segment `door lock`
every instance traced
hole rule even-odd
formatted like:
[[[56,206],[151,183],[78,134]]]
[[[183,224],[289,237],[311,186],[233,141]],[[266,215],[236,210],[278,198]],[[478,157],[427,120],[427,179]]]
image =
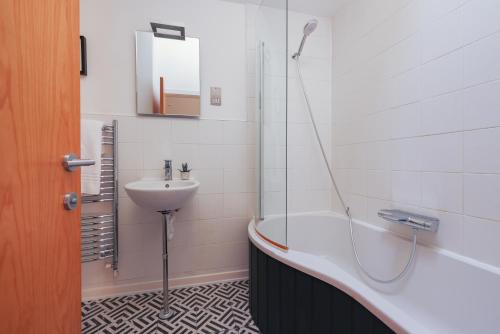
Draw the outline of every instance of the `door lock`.
[[[63,202],[64,204],[64,208],[69,211],[71,211],[77,208],[78,204],[78,196],[75,192],[65,193]]]

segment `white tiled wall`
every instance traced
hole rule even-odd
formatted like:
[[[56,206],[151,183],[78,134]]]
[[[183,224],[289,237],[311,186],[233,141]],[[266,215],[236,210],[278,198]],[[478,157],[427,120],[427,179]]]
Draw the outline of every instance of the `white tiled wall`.
[[[188,161],[193,167],[192,176],[201,183],[198,193],[176,216],[174,239],[169,243],[170,278],[247,269],[247,225],[252,215],[255,198],[253,159],[254,144],[248,136],[248,122],[220,120],[190,120],[170,118],[147,118],[132,116],[100,115],[84,115],[83,117],[100,119],[106,121],[117,118],[119,126],[119,234],[120,258],[118,279],[113,279],[112,273],[99,262],[85,264],[83,273],[84,289],[103,285],[160,280],[162,274],[161,265],[162,242],[161,215],[138,207],[129,199],[123,188],[126,183],[147,176],[162,176],[162,158],[174,159],[174,167],[179,168],[181,162]],[[177,169],[173,177],[179,177]]]
[[[259,63],[260,51],[264,53],[263,75],[264,89],[262,94],[263,116],[261,139],[264,148],[262,152],[262,214],[265,216],[273,214],[284,214],[286,209],[286,102],[286,13],[283,8],[266,7],[264,2],[261,6],[247,5],[247,15],[248,43],[247,47],[248,71],[248,85],[255,88],[248,91],[248,98],[258,102],[254,104],[255,121],[260,122],[260,116],[256,109],[259,102],[260,91],[259,87],[261,64]]]
[[[500,245],[497,241],[500,225],[500,161],[498,154],[500,145],[500,2],[495,0],[457,0],[443,1],[425,0],[383,1],[357,0],[342,9],[333,19],[333,146],[335,170],[355,217],[379,224],[384,224],[375,216],[379,209],[392,206],[430,214],[442,218],[438,235],[420,235],[423,242],[458,252],[494,266],[500,266]]]
[[[301,63],[305,84],[323,143],[330,160],[331,144],[331,22],[330,18],[316,17],[306,14],[289,11],[287,17],[283,6],[267,7],[265,0],[262,7],[247,4],[248,20],[247,30],[254,36],[249,36],[248,40],[262,40],[265,44],[265,51],[264,147],[264,172],[263,207],[264,215],[268,215],[323,210],[329,210],[331,206],[331,187],[326,168],[315,138],[311,122],[305,104],[295,64],[287,55],[286,37],[288,34],[288,56],[296,52],[303,36],[303,27],[311,18],[319,19],[318,29],[309,37],[301,59]],[[249,64],[255,64],[254,60],[258,51],[255,42],[247,45],[247,55]],[[255,79],[259,77],[255,72],[258,66],[252,65],[249,67],[249,85],[257,86]],[[252,106],[255,106],[255,97],[259,97],[257,91],[250,91],[249,96]],[[287,102],[285,107],[286,88],[288,89]],[[288,73],[284,72],[288,65]]]
[[[288,213],[329,210],[331,206],[331,185],[327,169],[317,142],[301,88],[295,61],[289,58],[288,67],[288,100],[287,127],[288,207]],[[308,37],[301,56],[300,61],[305,88],[308,94],[313,114],[329,161],[331,161],[331,96],[332,92],[331,77],[331,59],[332,55],[331,18],[319,17],[290,11],[288,17],[288,54],[291,55],[297,51],[302,38],[304,25],[310,20],[314,18],[318,20],[318,25],[314,33]]]
[[[192,174],[201,184],[197,195],[176,215],[174,239],[169,243],[170,278],[176,278],[230,271],[243,271],[247,269],[248,250],[246,229],[252,215],[255,201],[255,147],[254,124],[247,121],[246,103],[245,46],[245,5],[215,0],[191,0],[187,1],[149,0],[145,3],[134,1],[107,1],[83,0],[81,4],[81,31],[87,37],[89,74],[81,82],[82,117],[100,119],[106,121],[117,119],[119,124],[119,181],[121,185],[119,203],[119,245],[120,249],[119,276],[114,279],[112,273],[101,261],[83,265],[83,289],[158,281],[162,279],[161,215],[136,207],[121,188],[128,182],[146,176],[162,176],[163,159],[173,159],[175,169],[183,162],[188,162],[193,168]],[[202,94],[201,99],[201,119],[164,118],[140,117],[135,115],[134,78],[134,30],[139,29],[149,30],[149,21],[186,25],[186,35],[200,37]],[[222,107],[209,106],[208,87],[213,85],[222,87]],[[177,170],[173,177],[179,177]]]
[[[111,0],[104,2],[97,0],[82,0],[80,5],[81,25],[81,33],[87,37],[88,61],[88,76],[81,81],[82,99],[82,112],[87,113],[107,114],[111,111],[121,115],[135,115],[135,31],[151,31],[150,22],[156,22],[184,26],[188,37],[196,37],[200,39],[200,63],[201,85],[201,118],[206,119],[219,119],[246,120],[245,41],[245,5],[217,0],[148,0],[144,1],[126,0]],[[212,106],[208,103],[211,86],[222,87],[222,106]]]

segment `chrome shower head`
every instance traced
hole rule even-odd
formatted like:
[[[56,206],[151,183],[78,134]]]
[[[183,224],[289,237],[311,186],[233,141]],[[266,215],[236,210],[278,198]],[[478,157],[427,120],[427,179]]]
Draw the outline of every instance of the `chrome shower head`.
[[[305,36],[308,36],[316,29],[318,24],[318,20],[316,19],[312,19],[308,21],[304,27],[303,32]]]
[[[293,54],[292,59],[297,59],[301,54],[306,40],[309,35],[316,29],[318,24],[318,20],[314,19],[310,19],[306,24],[303,29],[303,37],[298,50],[297,52]]]

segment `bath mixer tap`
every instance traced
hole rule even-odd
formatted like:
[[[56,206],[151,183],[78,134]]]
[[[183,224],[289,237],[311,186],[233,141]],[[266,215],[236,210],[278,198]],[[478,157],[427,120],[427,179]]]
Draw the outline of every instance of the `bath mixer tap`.
[[[165,174],[165,180],[170,181],[172,180],[172,160],[164,160],[165,166],[164,164]]]

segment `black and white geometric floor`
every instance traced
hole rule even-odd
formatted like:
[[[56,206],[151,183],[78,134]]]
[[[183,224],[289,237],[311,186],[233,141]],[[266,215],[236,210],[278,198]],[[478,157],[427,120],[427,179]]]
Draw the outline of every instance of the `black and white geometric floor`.
[[[157,315],[162,306],[162,292],[156,292],[146,293],[82,302],[82,334],[143,334],[167,334],[251,334],[260,333],[251,319],[248,302],[248,280],[230,282],[175,289],[170,290],[170,306],[175,312],[175,316],[168,320],[160,320]]]

